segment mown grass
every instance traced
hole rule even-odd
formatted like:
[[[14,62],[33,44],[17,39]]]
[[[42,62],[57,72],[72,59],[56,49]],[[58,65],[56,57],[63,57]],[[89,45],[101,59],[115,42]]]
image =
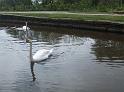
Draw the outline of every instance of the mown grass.
[[[65,14],[61,13],[63,14],[59,13],[7,13],[10,14],[17,15],[26,16],[30,16],[43,18],[58,19],[67,19],[71,20],[69,19],[74,20],[86,20],[101,21],[105,21],[120,22],[124,22],[124,16],[120,16],[116,15],[118,16],[113,15],[115,16],[109,15],[88,15],[74,14]]]

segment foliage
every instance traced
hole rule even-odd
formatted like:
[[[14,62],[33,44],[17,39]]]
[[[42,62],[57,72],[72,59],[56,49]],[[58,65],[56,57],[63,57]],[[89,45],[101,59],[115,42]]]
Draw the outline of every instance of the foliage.
[[[7,10],[5,11],[9,10],[7,11],[12,10],[30,10],[32,6],[32,1],[30,0],[0,0],[0,10]]]
[[[60,11],[95,11],[93,10],[97,11],[106,12],[111,11],[116,11],[114,10],[118,11],[119,10],[123,11],[124,9],[124,5],[123,7],[124,1],[124,0],[32,0],[34,1],[30,0],[0,0],[0,10],[16,11],[20,11],[35,10],[39,11],[42,10]]]

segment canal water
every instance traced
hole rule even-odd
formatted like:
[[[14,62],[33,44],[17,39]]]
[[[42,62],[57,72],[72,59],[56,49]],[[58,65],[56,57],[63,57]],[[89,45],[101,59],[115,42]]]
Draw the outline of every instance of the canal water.
[[[63,28],[47,27],[32,27],[33,39],[33,54],[38,50],[45,48],[49,49],[54,48],[52,55],[47,60],[40,62],[36,63],[31,67],[29,56],[29,43],[26,43],[24,39],[24,35],[21,31],[13,30],[3,25],[0,29],[0,92],[124,92],[124,35],[120,34],[108,33],[100,32],[96,32],[84,30],[70,29]]]

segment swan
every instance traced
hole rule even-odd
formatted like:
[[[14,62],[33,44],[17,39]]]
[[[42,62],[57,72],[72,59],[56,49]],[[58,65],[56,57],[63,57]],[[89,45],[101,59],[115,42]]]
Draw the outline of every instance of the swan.
[[[22,30],[27,31],[25,30],[30,30],[30,28],[25,26],[24,27],[23,25]],[[27,22],[26,21],[26,23],[27,23]]]
[[[27,22],[25,22],[26,25],[21,28],[25,31],[29,30],[31,29],[27,26]]]
[[[31,30],[29,29],[31,28],[27,27],[27,23],[26,21],[26,25],[21,27],[17,27],[17,29],[15,25],[15,27],[11,27],[11,29],[15,29],[21,31],[25,31],[26,33],[26,30]]]
[[[49,49],[44,49],[38,50],[33,56],[32,53],[32,40],[31,39],[27,39],[30,44],[30,61],[33,62],[38,62],[48,59],[51,54],[52,54],[53,50],[54,49],[47,50]]]
[[[24,29],[26,29],[26,33],[25,31],[26,34],[25,35],[26,41],[30,43],[30,61],[33,62],[38,62],[48,59],[51,54],[52,54],[53,50],[53,49],[48,50],[50,49],[44,49],[38,50],[33,56],[32,53],[32,40],[30,39],[31,37],[29,36],[33,35],[31,33],[31,29],[30,31],[27,27],[27,22],[26,21],[26,26],[23,26],[27,28]]]
[[[28,40],[30,43],[30,61],[33,62],[38,62],[48,59],[51,54],[52,54],[53,50],[53,49],[48,50],[50,49],[44,49],[38,50],[33,56],[32,53],[32,40],[28,39]]]

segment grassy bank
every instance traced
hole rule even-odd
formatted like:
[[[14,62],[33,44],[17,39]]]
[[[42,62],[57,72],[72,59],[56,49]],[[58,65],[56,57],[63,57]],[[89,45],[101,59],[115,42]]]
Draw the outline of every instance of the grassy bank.
[[[15,13],[17,12],[11,12],[9,13],[1,13],[4,14],[8,14],[17,15],[26,16],[30,16],[43,18],[47,18],[54,19],[52,18],[57,19],[64,19],[79,20],[87,20],[100,21],[104,21],[119,22],[124,22],[124,15],[112,14],[101,14],[99,13],[95,14],[87,13],[89,14],[85,13],[73,13],[61,12],[63,13],[59,12],[58,13],[56,12],[38,12],[40,13],[36,12],[21,12],[23,13],[19,12]]]

